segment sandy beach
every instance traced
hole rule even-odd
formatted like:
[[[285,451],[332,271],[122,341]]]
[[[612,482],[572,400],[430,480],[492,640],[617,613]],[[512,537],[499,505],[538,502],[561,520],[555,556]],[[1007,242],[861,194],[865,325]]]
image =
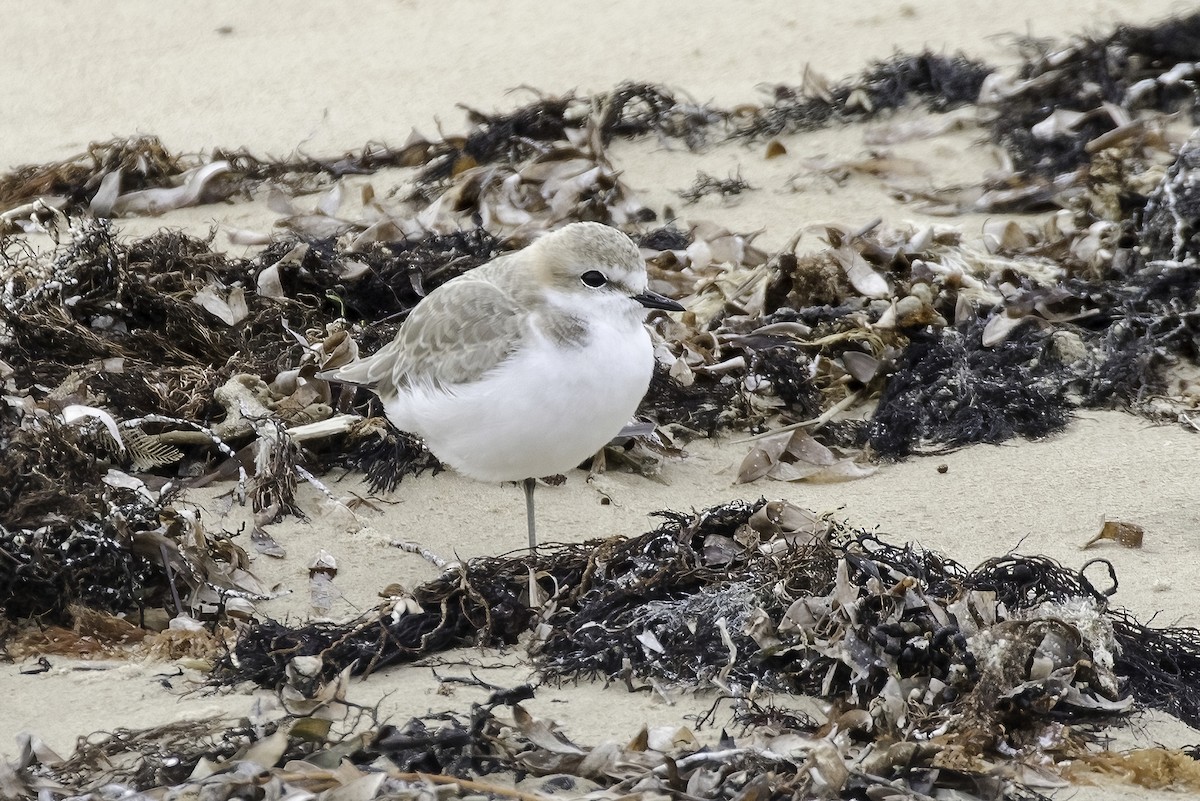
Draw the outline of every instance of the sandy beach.
[[[1148,0],[1072,4],[918,2],[888,13],[867,2],[848,3],[836,15],[767,1],[741,5],[705,1],[684,6],[628,2],[600,3],[553,15],[531,0],[509,4],[500,16],[470,0],[445,4],[380,1],[360,4],[351,16],[336,2],[313,3],[280,16],[266,11],[252,13],[236,2],[196,2],[159,15],[151,4],[133,2],[103,9],[56,2],[23,14],[0,35],[9,80],[3,95],[8,112],[0,128],[0,164],[12,166],[70,156],[94,141],[141,132],[155,134],[177,151],[246,146],[271,154],[337,152],[373,141],[401,141],[413,127],[431,133],[440,124],[449,132],[462,128],[460,104],[486,111],[511,108],[535,93],[601,92],[627,80],[660,83],[722,105],[756,102],[762,87],[775,83],[798,83],[806,67],[835,80],[900,51],[961,52],[998,63],[1013,59],[1009,46],[1015,36],[1062,36],[1106,28],[1120,21],[1147,22],[1186,8],[1185,4]]]
[[[1163,0],[1075,3],[916,1],[885,7],[863,0],[840,4],[613,2],[561,7],[525,0],[494,7],[467,0],[252,6],[234,2],[198,2],[170,8],[141,0],[98,6],[56,1],[10,11],[0,34],[0,171],[65,158],[109,137],[151,133],[178,154],[244,148],[257,154],[332,156],[375,142],[403,143],[414,129],[429,137],[466,130],[464,107],[501,112],[546,94],[607,92],[624,80],[647,81],[724,108],[763,103],[774,84],[801,84],[807,70],[837,81],[897,52],[961,53],[1001,66],[1016,63],[1015,37],[1068,37],[1111,29],[1117,22],[1144,24],[1190,8]],[[943,552],[969,568],[1004,553],[1043,554],[1075,569],[1097,556],[1112,561],[1121,583],[1112,603],[1157,626],[1200,627],[1195,507],[1200,445],[1194,429],[1116,411],[1080,410],[1062,434],[885,463],[869,478],[843,483],[734,482],[748,446],[736,434],[686,443],[684,458],[667,462],[658,481],[614,469],[593,479],[577,469],[562,486],[538,489],[539,526],[549,541],[637,535],[659,525],[652,511],[702,509],[734,499],[779,498],[884,536]],[[822,248],[816,224],[955,225],[974,243],[997,213],[938,214],[898,196],[892,178],[863,172],[835,181],[813,165],[886,151],[903,181],[933,187],[977,182],[1002,161],[965,111],[962,125],[884,147],[875,143],[883,123],[867,122],[779,136],[787,155],[767,159],[760,144],[717,142],[697,153],[653,136],[612,143],[613,167],[646,207],[685,226],[703,221],[756,236],[755,245],[771,253],[804,228],[800,251]],[[297,500],[308,516],[269,526],[286,558],[255,556],[252,570],[277,597],[257,605],[262,615],[291,622],[309,618],[309,564],[322,548],[338,559],[337,597],[327,617],[344,621],[374,606],[388,584],[411,588],[438,575],[427,561],[393,547],[393,540],[413,540],[450,559],[515,553],[524,544],[524,507],[517,487],[481,484],[445,472],[407,478],[379,503],[352,511],[303,486]],[[192,665],[114,660],[73,661],[55,655],[49,671],[27,676],[32,660],[0,664],[0,760],[15,758],[18,732],[33,732],[61,755],[88,733],[220,715],[239,717],[279,703],[274,693],[240,687],[210,693]],[[444,667],[428,664],[387,669],[350,685],[349,698],[396,722],[435,710],[465,711],[485,695],[478,688],[444,685],[434,674],[464,674],[468,664],[490,683],[510,687],[529,679],[529,664],[520,646],[455,652]],[[688,726],[713,703],[712,695],[628,693],[622,686],[580,683],[540,687],[528,710],[557,721],[577,743],[628,739],[640,726]],[[166,226],[200,236],[216,230],[215,247],[241,257],[257,250],[230,240],[239,230],[272,234],[280,216],[263,196],[116,220],[121,236],[144,236]],[[1151,711],[1115,735],[1117,747],[1180,747],[1200,742],[1200,733],[1166,714]],[[224,497],[230,487],[220,483],[188,494],[179,507],[199,509],[208,528],[235,531],[253,516]],[[678,196],[701,172],[741,176],[754,190],[734,198],[707,197],[688,205]],[[1062,797],[1097,799],[1180,797],[1112,782],[1061,789]],[[1135,523],[1145,530],[1144,547],[1129,550],[1109,541],[1083,549],[1107,519]],[[345,179],[351,197],[367,182],[381,196],[412,177],[409,170]],[[369,494],[361,476],[323,477],[338,499]],[[927,120],[926,111],[906,108],[886,123]],[[716,743],[724,720],[695,732],[703,743]],[[1047,217],[1016,214],[1011,218],[1034,226]]]

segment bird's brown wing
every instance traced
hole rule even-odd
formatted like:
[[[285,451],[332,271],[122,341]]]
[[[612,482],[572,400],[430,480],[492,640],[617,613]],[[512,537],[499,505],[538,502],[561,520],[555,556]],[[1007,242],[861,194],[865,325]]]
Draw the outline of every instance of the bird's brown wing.
[[[517,348],[527,329],[524,312],[509,294],[489,281],[468,274],[441,286],[417,305],[393,341],[371,356],[338,369],[321,373],[322,378],[367,386],[386,400],[410,385],[424,383],[433,386],[446,386],[473,382],[508,357]]]

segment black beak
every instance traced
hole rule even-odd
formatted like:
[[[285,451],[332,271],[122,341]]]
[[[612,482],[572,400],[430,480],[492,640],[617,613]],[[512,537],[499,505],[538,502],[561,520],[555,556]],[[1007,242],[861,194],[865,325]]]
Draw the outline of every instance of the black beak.
[[[640,294],[631,297],[646,308],[659,309],[667,311],[678,312],[685,311],[684,307],[677,302],[653,291],[647,290]]]

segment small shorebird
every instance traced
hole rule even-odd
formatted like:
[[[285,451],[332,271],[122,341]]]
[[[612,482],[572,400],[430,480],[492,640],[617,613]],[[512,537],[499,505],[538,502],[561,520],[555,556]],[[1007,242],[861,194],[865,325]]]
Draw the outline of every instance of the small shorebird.
[[[636,246],[624,233],[600,223],[573,223],[538,239],[526,249],[499,257],[435,289],[414,308],[392,342],[370,357],[318,374],[319,378],[366,386],[378,394],[388,419],[399,429],[419,435],[437,458],[473,480],[523,482],[531,553],[536,547],[533,494],[537,477],[566,472],[596,453],[629,422],[648,387],[653,367],[652,345],[643,320],[647,308],[682,312],[681,304],[648,290],[645,265]]]

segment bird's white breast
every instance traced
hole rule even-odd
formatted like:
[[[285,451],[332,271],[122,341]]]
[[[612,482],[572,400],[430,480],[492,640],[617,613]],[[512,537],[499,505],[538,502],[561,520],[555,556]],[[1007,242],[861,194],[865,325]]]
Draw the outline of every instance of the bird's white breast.
[[[420,435],[438,458],[471,478],[487,481],[518,480],[567,472],[595,453],[630,420],[647,389],[654,365],[650,338],[640,319],[640,310],[632,307],[591,308],[583,318],[587,332],[580,343],[556,343],[535,329],[523,342],[519,350],[480,380],[445,388],[411,387],[386,405],[386,412],[396,427]]]

